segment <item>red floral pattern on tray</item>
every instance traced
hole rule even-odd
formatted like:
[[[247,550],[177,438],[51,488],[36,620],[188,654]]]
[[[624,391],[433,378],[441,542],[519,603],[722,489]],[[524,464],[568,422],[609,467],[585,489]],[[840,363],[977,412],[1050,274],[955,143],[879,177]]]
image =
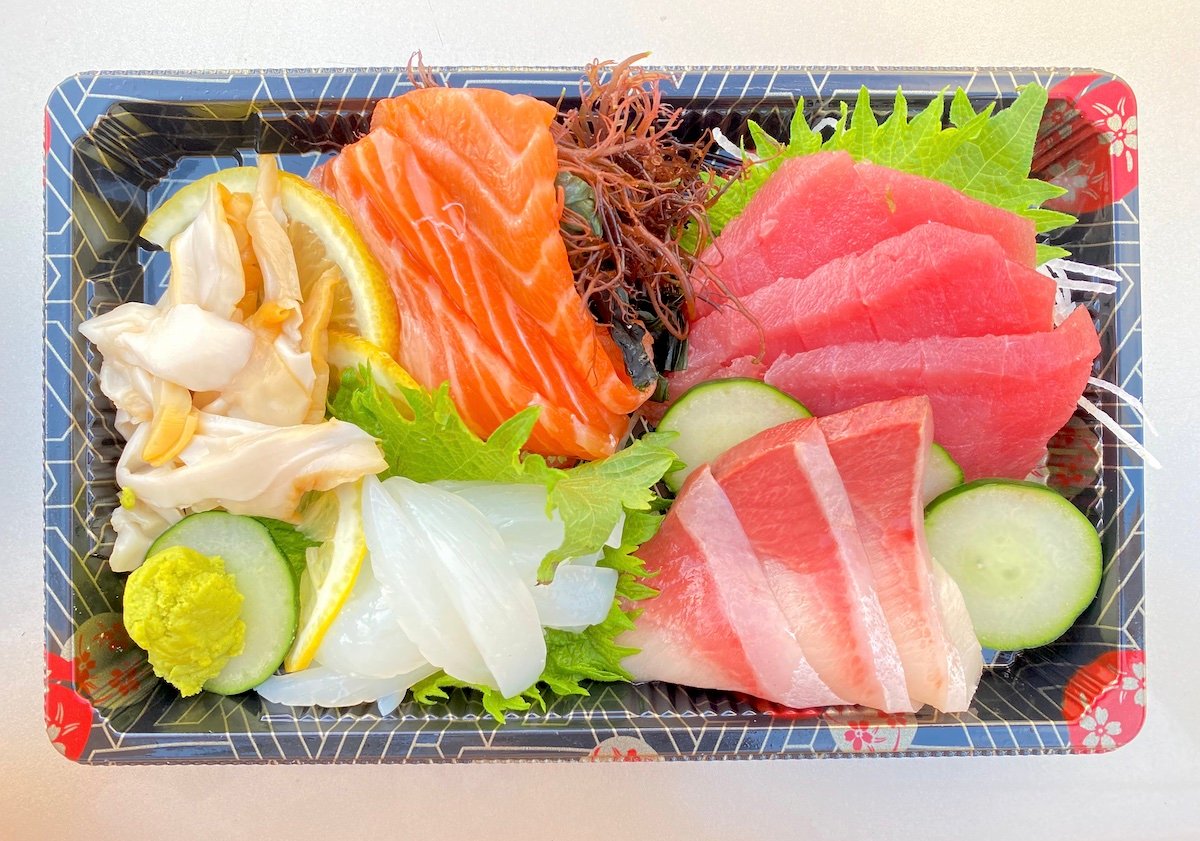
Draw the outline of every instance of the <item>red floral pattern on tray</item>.
[[[1075,214],[1092,212],[1125,197],[1137,184],[1138,152],[1136,101],[1128,86],[1119,78],[1101,82],[1101,75],[1092,74],[1069,77],[1051,88],[1032,167],[1040,176],[1065,189],[1064,195],[1047,203],[1048,207]]]
[[[891,714],[854,708],[845,715],[827,716],[827,722],[834,739],[836,751],[843,752],[887,753],[907,750],[915,737],[916,723],[913,715],[901,713]]]
[[[582,759],[586,762],[631,762],[654,761],[659,759],[657,752],[646,742],[635,737],[627,736],[614,736],[602,741]]]
[[[1111,751],[1131,741],[1140,729],[1145,717],[1146,692],[1144,651],[1122,649],[1105,653],[1089,664],[1079,669],[1064,689],[1063,712],[1067,723],[1072,746],[1081,752],[1094,753]]]
[[[74,669],[71,661],[51,652],[46,653],[45,721],[48,737],[57,750],[69,759],[76,760],[82,756],[93,722],[93,709],[89,702],[73,689]]]

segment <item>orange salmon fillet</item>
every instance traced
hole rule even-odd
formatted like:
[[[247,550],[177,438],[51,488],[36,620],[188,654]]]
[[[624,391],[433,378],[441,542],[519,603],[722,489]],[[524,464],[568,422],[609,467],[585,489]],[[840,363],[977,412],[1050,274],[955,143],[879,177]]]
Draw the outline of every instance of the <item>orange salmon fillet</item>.
[[[593,459],[609,453],[626,430],[625,416],[613,416],[614,422],[606,427],[587,423],[517,378],[506,358],[482,337],[470,319],[444,294],[439,283],[390,228],[386,193],[371,188],[366,181],[353,176],[354,168],[343,165],[341,155],[322,171],[319,184],[345,208],[353,207],[356,226],[387,273],[402,317],[398,362],[423,386],[430,389],[449,381],[453,398],[469,428],[485,437],[508,418],[532,404],[542,408],[527,448],[542,453]],[[352,157],[369,150],[374,138],[365,138],[349,150]],[[350,171],[352,178],[342,178],[343,169]]]
[[[549,128],[555,110],[545,102],[492,90],[429,88],[415,91],[377,105],[369,136],[347,147],[322,170],[316,181],[347,210],[390,275],[403,321],[399,361],[427,388],[448,379],[465,420],[484,435],[505,418],[496,414],[536,403],[544,408],[529,448],[548,454],[595,458],[611,453],[626,429],[626,416],[649,396],[631,385],[615,345],[591,316],[576,291],[558,223],[557,154]]]

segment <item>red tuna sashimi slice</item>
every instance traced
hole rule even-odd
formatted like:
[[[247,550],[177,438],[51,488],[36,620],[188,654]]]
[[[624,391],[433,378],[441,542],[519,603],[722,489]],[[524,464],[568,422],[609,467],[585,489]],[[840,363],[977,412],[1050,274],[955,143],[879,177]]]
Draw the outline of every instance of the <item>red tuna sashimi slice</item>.
[[[961,466],[967,480],[986,477],[1024,478],[1045,455],[1047,441],[1070,419],[1101,347],[1088,311],[1080,306],[1054,331],[1016,336],[993,336],[958,338],[933,337],[903,342],[882,342],[839,345],[779,358],[768,370],[764,380],[791,395],[816,415],[831,414],[867,403],[905,396],[927,395],[932,403],[937,439]]]
[[[900,658],[872,584],[871,566],[857,531],[852,506],[818,423],[810,418],[773,427],[727,451],[712,464],[712,472],[729,499],[801,648],[823,682],[841,698],[889,712],[911,710]]]
[[[958,651],[946,637],[932,579],[931,559],[923,531],[922,479],[933,433],[932,412],[927,397],[914,397],[869,404],[817,420],[850,498],[856,525],[871,565],[874,587],[903,664],[908,694],[916,707],[926,703],[942,711],[961,711],[966,679]]]
[[[1051,328],[1055,283],[1050,278],[1014,265],[1012,272],[1003,252],[993,238],[937,223],[927,223],[880,242],[860,254],[836,258],[803,278],[782,278],[742,298],[746,308],[758,321],[758,325],[731,307],[697,321],[689,335],[689,364],[700,368],[764,350],[763,361],[769,363],[783,353],[794,353],[829,345],[878,340],[901,340],[930,336],[975,336],[1034,332]]]
[[[942,182],[862,161],[855,166],[863,181],[874,194],[885,200],[892,213],[891,219],[898,230],[905,230],[926,222],[935,221],[994,237],[1010,259],[1029,268],[1036,264],[1036,229],[1032,220],[975,199]]]
[[[638,604],[643,610],[635,630],[623,637],[622,642],[642,649],[623,663],[638,680],[660,680],[744,692],[793,707],[803,708],[845,703],[819,679],[794,637],[729,501],[706,466],[690,476],[657,535],[638,551],[650,570],[658,573],[654,580],[661,595]]]
[[[803,277],[833,258],[864,250],[896,233],[885,200],[868,190],[854,169],[854,161],[846,152],[823,152],[786,161],[763,185],[736,219],[729,223],[702,257],[727,290],[740,297],[782,277]],[[728,300],[699,268],[692,278],[693,285],[707,299],[719,305]],[[701,305],[701,315],[713,308]]]

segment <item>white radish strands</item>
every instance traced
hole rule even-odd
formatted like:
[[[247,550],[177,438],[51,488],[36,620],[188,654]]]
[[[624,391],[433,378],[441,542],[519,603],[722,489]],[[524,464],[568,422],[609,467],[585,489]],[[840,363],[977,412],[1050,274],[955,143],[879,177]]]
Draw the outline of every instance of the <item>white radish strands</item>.
[[[1101,410],[1091,401],[1084,397],[1080,397],[1077,404],[1095,418],[1121,441],[1132,449],[1149,465],[1156,468],[1161,468],[1161,464],[1151,453],[1114,419]]]

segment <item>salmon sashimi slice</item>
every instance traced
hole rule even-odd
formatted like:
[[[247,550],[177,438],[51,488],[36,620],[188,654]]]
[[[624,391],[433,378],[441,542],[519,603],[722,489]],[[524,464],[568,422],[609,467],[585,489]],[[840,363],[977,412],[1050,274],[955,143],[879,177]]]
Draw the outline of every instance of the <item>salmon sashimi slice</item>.
[[[519,313],[518,332],[547,342],[572,363],[574,369],[610,412],[626,414],[637,408],[647,396],[630,384],[615,346],[599,340],[602,333],[576,291],[564,241],[558,231],[561,206],[555,181],[558,171],[557,150],[549,128],[557,113],[552,105],[530,97],[486,89],[425,88],[378,104],[371,125],[404,140],[411,148],[411,163],[418,165],[423,184],[410,183],[398,194],[416,201],[405,209],[416,219],[445,219],[450,228],[437,224],[415,225],[412,231],[440,242],[447,252],[443,258],[435,247],[429,257],[436,262],[449,261],[451,272],[439,272],[439,278],[453,277],[458,271],[469,271],[471,281],[455,300],[482,327],[486,319],[493,330],[506,318]],[[405,183],[415,171],[407,166],[397,179]],[[503,292],[511,297],[511,306],[497,307]],[[392,182],[390,189],[406,186]]]
[[[725,452],[712,465],[712,473],[725,492],[762,566],[777,600],[806,657],[824,683],[839,697],[888,712],[911,711],[901,660],[873,586],[870,562],[857,530],[852,505],[817,420],[810,418],[773,427]]]
[[[1047,442],[1072,416],[1101,347],[1088,310],[1079,306],[1053,331],[1013,336],[935,337],[908,341],[846,344],[780,357],[768,369],[764,380],[794,397],[817,415],[831,414],[867,403],[905,396],[927,395],[931,401],[938,441],[962,468],[967,480],[989,477],[1025,478],[1045,455]]]
[[[527,385],[549,395],[560,396],[564,407],[586,422],[603,423],[612,413],[601,407],[594,392],[564,356],[557,352],[543,329],[496,280],[493,260],[477,248],[478,238],[467,229],[466,217],[453,210],[448,211],[449,222],[442,221],[442,208],[455,208],[457,199],[433,180],[408,142],[385,131],[370,135],[343,153],[344,159],[388,200],[375,202],[386,223],[420,265],[430,268],[430,276],[440,285],[442,294],[476,326],[481,337],[493,337],[489,344],[508,360],[517,376]]]
[[[669,673],[675,682],[738,691],[797,708],[844,704],[821,680],[807,660],[773,594],[763,570],[729,502],[706,466],[690,476],[656,538],[644,545],[638,553],[653,573],[661,596],[639,603],[643,610],[636,629],[621,640],[642,650],[624,662],[637,679],[668,679],[661,676]],[[693,611],[721,617],[723,637],[714,626],[704,629],[706,639],[696,644],[689,637],[699,631],[674,613]],[[662,595],[689,588],[706,603],[681,602]],[[678,553],[680,532],[689,534],[688,552]],[[722,646],[715,654],[709,651],[715,640]],[[672,656],[671,650],[684,650],[683,658]],[[695,660],[705,655],[706,662],[697,667]],[[732,682],[724,685],[710,682],[724,679]],[[737,659],[734,667],[725,658]]]
[[[932,559],[924,536],[922,486],[926,459],[933,437],[932,409],[927,398],[917,397],[868,404],[818,420],[850,500],[857,528],[870,563],[874,587],[903,664],[908,694],[916,707],[926,703],[942,711],[961,711],[966,677],[960,654],[944,632],[932,577]]]
[[[506,358],[481,336],[476,326],[447,297],[428,269],[391,230],[387,197],[373,190],[340,155],[327,166],[322,175],[322,186],[355,218],[356,226],[387,273],[400,311],[400,341],[397,360],[422,386],[432,389],[447,381],[463,419],[475,433],[485,436],[510,417],[531,404],[542,410],[527,446],[540,452],[597,459],[610,451],[626,426],[623,416],[612,416],[614,422],[606,427],[588,423],[518,378]],[[351,161],[368,138],[342,152]]]
[[[736,309],[727,309],[697,321],[689,336],[689,364],[705,367],[763,351],[763,361],[769,363],[783,353],[794,353],[830,345],[877,340],[900,340],[929,336],[972,336],[1025,333],[1051,329],[1055,284],[1051,278],[1010,263],[994,239],[937,223],[927,223],[882,241],[862,253],[834,259],[803,278],[782,278],[747,295],[742,302],[758,324]]]
[[[379,104],[371,131],[323,167],[314,179],[345,207],[390,275],[402,322],[401,360],[423,386],[432,389],[448,379],[461,414],[472,429],[486,435],[508,414],[534,404],[543,408],[528,448],[545,454],[594,459],[611,454],[628,427],[627,415],[649,394],[635,389],[625,375],[619,352],[590,315],[576,290],[558,224],[557,153],[549,128],[555,109],[528,97],[483,90],[423,89]]]

